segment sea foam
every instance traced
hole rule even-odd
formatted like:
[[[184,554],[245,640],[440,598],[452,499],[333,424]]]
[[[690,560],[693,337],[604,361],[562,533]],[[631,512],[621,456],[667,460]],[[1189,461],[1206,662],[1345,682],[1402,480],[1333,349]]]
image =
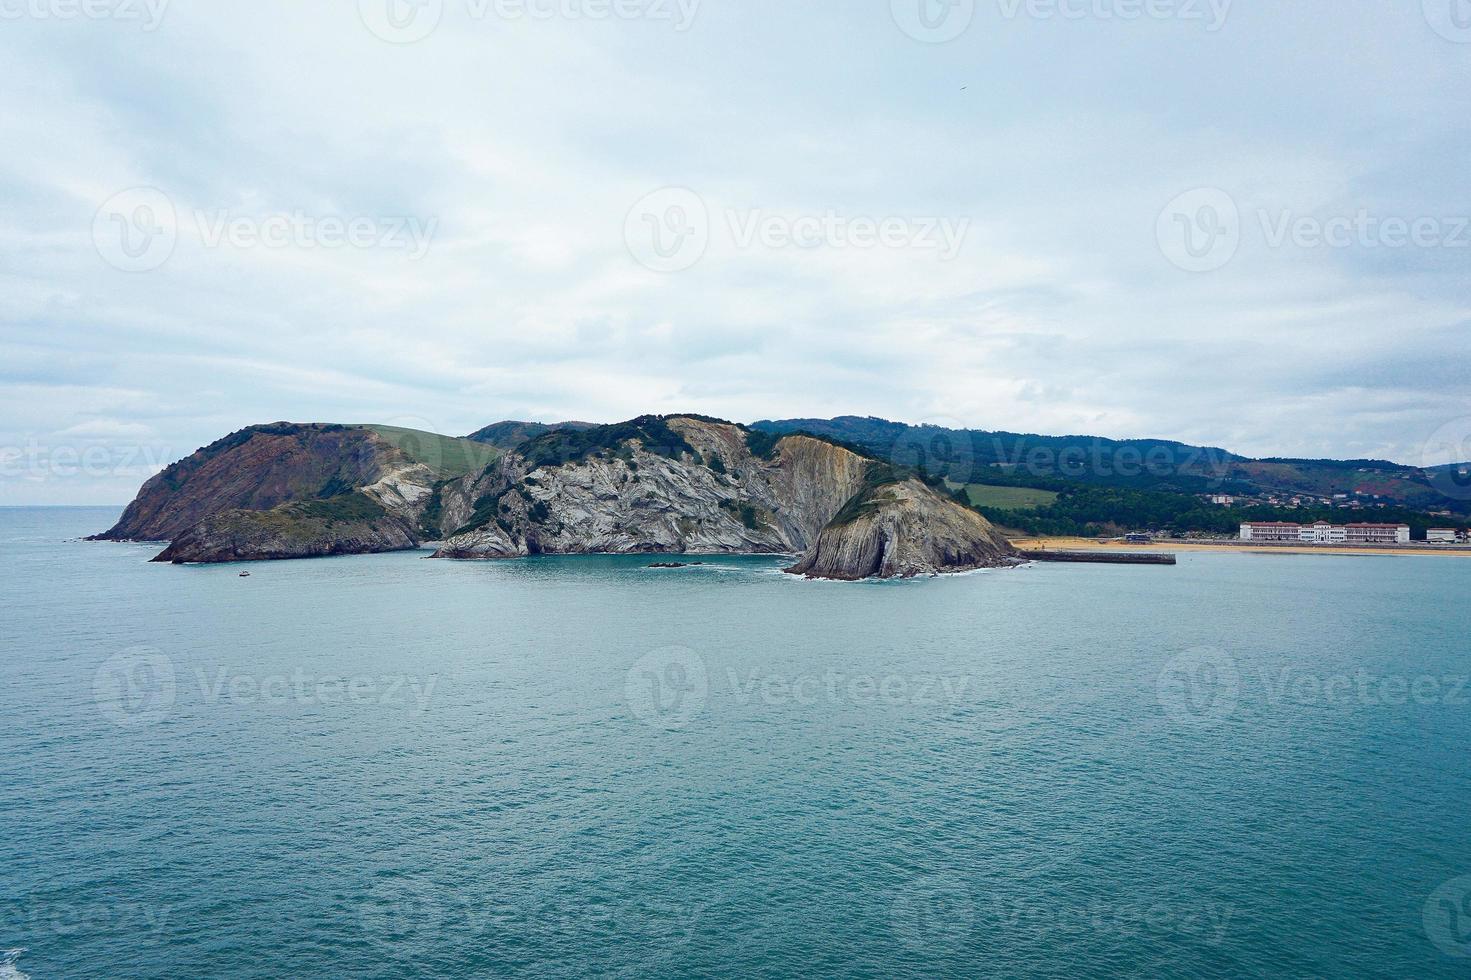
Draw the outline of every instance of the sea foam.
[[[18,969],[16,962],[25,951],[24,947],[6,950],[0,950],[0,980],[29,980],[29,976]]]

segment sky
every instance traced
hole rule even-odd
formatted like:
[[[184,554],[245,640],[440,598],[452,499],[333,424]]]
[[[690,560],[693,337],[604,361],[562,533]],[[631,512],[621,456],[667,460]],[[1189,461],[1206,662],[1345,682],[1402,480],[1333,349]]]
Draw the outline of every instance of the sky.
[[[615,421],[646,413],[696,412],[742,421],[858,413],[917,423],[1062,434],[1170,438],[1255,455],[1382,457],[1420,465],[1471,458],[1471,0],[564,0],[0,0],[0,504],[123,504],[150,473],[231,431],[264,421],[377,422],[463,435],[498,419]]]

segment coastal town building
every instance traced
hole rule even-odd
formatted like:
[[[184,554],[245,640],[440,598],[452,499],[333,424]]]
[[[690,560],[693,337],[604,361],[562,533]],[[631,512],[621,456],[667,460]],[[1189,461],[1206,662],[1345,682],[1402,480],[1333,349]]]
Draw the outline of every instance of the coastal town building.
[[[1299,534],[1299,540],[1304,543],[1329,544],[1340,544],[1348,542],[1348,527],[1333,525],[1325,521],[1320,521],[1310,525],[1306,525],[1301,528]]]
[[[1457,533],[1455,529],[1429,529],[1427,532],[1427,539],[1429,543],[1455,543],[1457,539]]]
[[[1240,528],[1240,540],[1271,543],[1345,544],[1401,544],[1410,542],[1410,529],[1408,525],[1362,523],[1335,525],[1322,521],[1307,525],[1284,522],[1244,522]]]
[[[1301,524],[1281,522],[1252,522],[1242,524],[1240,535],[1242,541],[1287,543],[1300,541]]]
[[[1360,523],[1347,525],[1347,543],[1390,544],[1405,544],[1410,542],[1410,529],[1408,525]]]

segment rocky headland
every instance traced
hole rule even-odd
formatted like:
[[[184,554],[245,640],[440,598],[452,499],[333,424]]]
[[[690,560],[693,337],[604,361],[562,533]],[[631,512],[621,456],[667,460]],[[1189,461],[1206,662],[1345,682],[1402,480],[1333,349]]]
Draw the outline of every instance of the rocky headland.
[[[544,427],[502,422],[467,440],[372,427],[281,424],[248,428],[208,446],[148,481],[120,521],[102,540],[169,540],[156,560],[181,563],[265,560],[402,550],[441,540],[436,557],[461,560],[511,559],[535,555],[615,554],[682,555],[789,554],[800,556],[789,572],[806,576],[839,579],[910,577],[1009,564],[1016,560],[1009,544],[983,517],[921,478],[848,446],[801,433],[780,436],[698,416],[649,416],[616,425]]]

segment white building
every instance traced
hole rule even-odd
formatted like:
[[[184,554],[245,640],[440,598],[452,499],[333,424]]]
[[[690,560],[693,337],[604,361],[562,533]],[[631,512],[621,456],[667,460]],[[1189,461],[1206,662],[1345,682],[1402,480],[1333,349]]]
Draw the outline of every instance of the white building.
[[[1325,521],[1320,521],[1312,525],[1301,526],[1299,532],[1299,540],[1304,543],[1325,544],[1339,544],[1348,542],[1348,531],[1346,527],[1333,525]]]
[[[1402,544],[1410,542],[1410,528],[1406,525],[1362,523],[1336,525],[1321,521],[1310,525],[1279,522],[1250,522],[1241,524],[1240,539],[1244,541],[1261,542],[1325,544]]]
[[[1241,524],[1240,536],[1242,541],[1267,542],[1300,542],[1301,525],[1295,523],[1275,522],[1252,522]]]
[[[1457,534],[1455,529],[1431,529],[1427,531],[1427,538],[1429,543],[1455,543],[1457,539]]]
[[[1347,543],[1380,544],[1405,544],[1410,542],[1410,528],[1406,525],[1360,523],[1347,525]]]

